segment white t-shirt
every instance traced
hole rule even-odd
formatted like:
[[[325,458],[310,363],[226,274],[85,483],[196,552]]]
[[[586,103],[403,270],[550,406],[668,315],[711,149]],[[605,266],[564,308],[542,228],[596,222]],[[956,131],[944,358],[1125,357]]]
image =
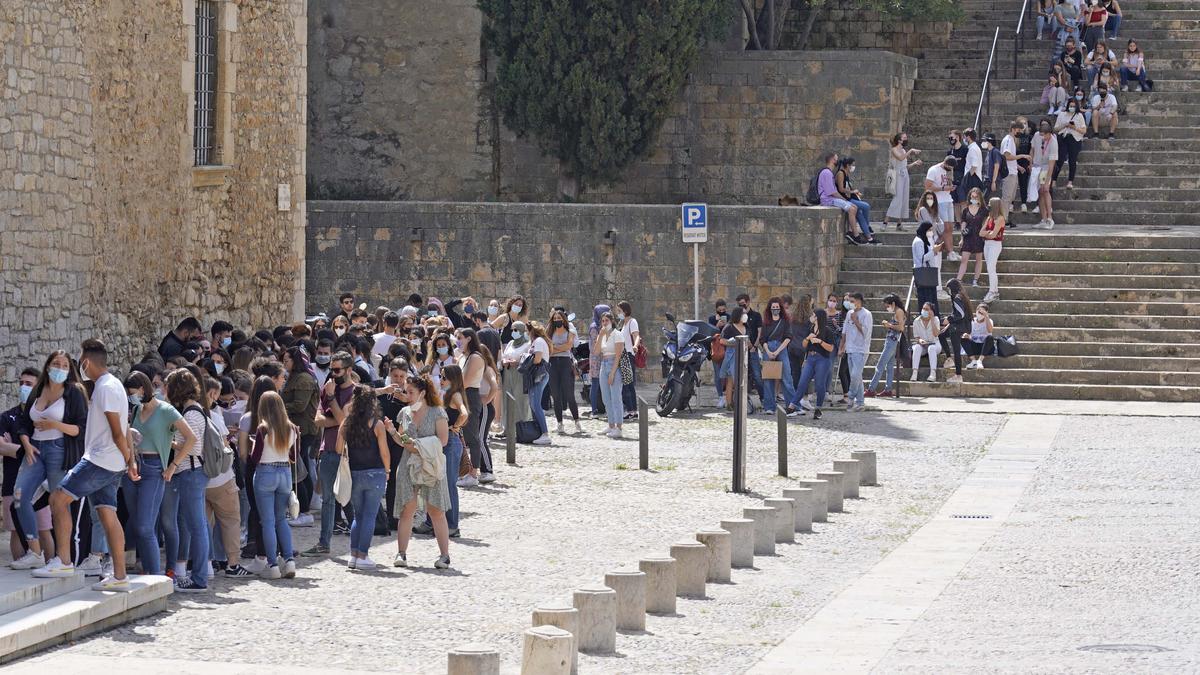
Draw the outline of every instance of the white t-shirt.
[[[373,336],[374,341],[374,345],[372,349],[372,354],[377,355],[382,357],[387,354],[391,346],[396,339],[396,335],[389,335],[383,331]]]
[[[1018,153],[1015,138],[1010,134],[1003,138],[1000,149],[1002,154],[1011,154],[1014,158]],[[1009,175],[1013,176],[1017,176],[1018,172],[1018,164],[1016,159],[1006,160],[1006,164]]]
[[[640,333],[639,325],[636,319],[637,318],[629,317],[624,321],[624,324],[621,329],[621,333],[623,334],[623,342],[627,345],[634,345],[633,333],[637,332]]]
[[[1117,108],[1117,100],[1110,91],[1102,101],[1099,94],[1092,95],[1091,106],[1093,113],[1101,113],[1106,115],[1110,115],[1116,112]]]
[[[533,341],[532,346],[533,351],[542,355],[543,362],[548,364],[549,363],[548,359],[550,358],[549,346],[547,342],[544,338],[538,337]]]
[[[981,149],[977,143],[971,143],[968,147],[964,171],[964,175],[969,175],[973,174],[977,177],[982,178],[982,153]]]
[[[927,172],[926,177],[935,187],[934,193],[939,204],[952,203],[951,188],[952,190],[952,182],[949,174],[943,167],[941,163],[931,166]]]
[[[120,420],[122,434],[128,434],[128,419],[129,407],[127,395],[124,387],[118,379],[110,373],[106,372],[96,382],[89,406],[85,434],[85,448],[83,458],[106,470],[116,472],[125,470],[126,463],[117,444],[113,440],[110,426],[105,413],[117,413]]]
[[[613,358],[616,354],[616,343],[625,343],[625,339],[623,331],[613,331],[607,338],[602,336],[600,341],[601,345],[601,354],[602,358]]]
[[[520,362],[531,347],[530,341],[526,340],[519,345],[515,341],[511,341],[504,345],[502,352],[502,360],[507,361],[513,361]]]

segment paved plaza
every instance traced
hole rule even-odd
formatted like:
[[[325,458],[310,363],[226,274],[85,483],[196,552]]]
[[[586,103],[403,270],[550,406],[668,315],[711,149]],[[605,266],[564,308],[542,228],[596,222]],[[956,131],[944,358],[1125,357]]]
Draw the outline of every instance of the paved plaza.
[[[732,584],[709,584],[705,600],[679,599],[677,616],[649,616],[645,633],[619,633],[615,656],[579,656],[582,673],[895,672],[1182,672],[1200,669],[1199,547],[1193,542],[1200,511],[1196,503],[1199,418],[1003,414],[889,409],[858,414],[831,412],[818,423],[805,420],[789,424],[790,474],[805,479],[858,448],[878,451],[880,486],[864,488],[845,510],[745,570],[735,570]],[[212,596],[173,597],[168,611],[9,666],[13,673],[34,672],[47,664],[92,670],[118,663],[125,672],[350,672],[445,673],[446,651],[472,641],[498,647],[505,671],[516,671],[532,608],[547,600],[568,598],[572,590],[667,549],[791,484],[775,475],[775,421],[759,415],[749,425],[748,496],[729,493],[731,418],[706,407],[694,416],[657,420],[651,427],[651,472],[637,471],[637,440],[612,441],[597,435],[601,424],[584,422],[591,436],[558,438],[551,448],[518,447],[518,466],[499,466],[497,484],[463,492],[463,537],[452,546],[453,571],[434,571],[434,542],[420,537],[408,548],[412,569],[353,574],[344,568],[346,537],[335,537],[333,559],[305,560],[293,581],[215,581]],[[396,543],[376,538],[372,558],[390,562]],[[977,523],[944,519],[951,510],[990,515]],[[316,529],[297,529],[299,549],[315,543]],[[902,610],[897,620],[873,614],[872,603]]]

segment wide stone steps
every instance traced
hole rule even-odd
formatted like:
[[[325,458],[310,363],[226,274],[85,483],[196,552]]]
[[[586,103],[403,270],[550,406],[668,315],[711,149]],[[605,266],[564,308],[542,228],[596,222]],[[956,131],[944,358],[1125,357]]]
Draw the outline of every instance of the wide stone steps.
[[[1028,354],[1025,343],[1021,341],[1019,357],[988,359],[985,370],[1042,370],[1057,371],[1086,370],[1120,374],[1127,373],[1177,372],[1200,374],[1200,359],[1176,357],[1099,356],[1043,355]],[[877,359],[877,352],[868,362],[873,365]],[[1168,371],[1162,368],[1173,369]]]
[[[1031,275],[1069,275],[1090,274],[1094,275],[1151,276],[1171,275],[1200,276],[1200,262],[1171,263],[1165,262],[1107,262],[1085,261],[1033,261],[1008,258],[1008,250],[1003,248],[1000,261],[1001,279],[1014,274]],[[911,256],[888,258],[871,258],[848,256],[843,261],[842,272],[896,272],[910,274],[912,267]],[[958,268],[958,262],[943,261],[943,272]],[[968,269],[973,269],[974,261]]]
[[[1138,387],[1188,387],[1200,392],[1200,372],[1106,370],[1067,370],[1023,368],[1017,367],[1023,359],[1019,355],[1004,359],[998,358],[988,359],[984,369],[963,369],[963,380],[970,383],[1017,384],[1107,385],[1119,381],[1123,386]],[[902,368],[893,376],[910,383],[911,369]],[[918,376],[919,383],[929,375],[924,357]],[[870,365],[863,370],[868,381],[875,371],[874,360],[869,360]],[[953,368],[946,369],[939,364],[939,379],[944,380],[949,374],[953,374]],[[964,367],[968,360],[964,355]]]
[[[1171,289],[1177,287],[1200,290],[1200,276],[1146,276],[1132,277],[1120,275],[1088,274],[1025,274],[1008,272],[1001,255],[999,280],[1002,289],[1008,286],[1021,287],[1037,287],[1051,292],[1055,289],[1090,289],[1101,288],[1127,290]],[[911,266],[906,272],[844,271],[839,279],[850,285],[860,285],[875,286],[907,284],[911,275]]]
[[[1023,91],[1030,92],[1036,91],[1039,95],[1044,82],[1041,78],[1004,79],[1009,75],[1002,69],[999,77],[992,76],[993,96],[998,96],[1003,92]],[[958,92],[961,98],[962,83],[949,79],[918,78],[913,89],[917,93],[914,102],[923,100],[925,92]],[[1156,72],[1154,77],[1155,85],[1154,91],[1149,96],[1175,92],[1200,92],[1200,80],[1188,79],[1169,79],[1162,77]]]
[[[1005,264],[1015,264],[1019,262],[1072,263],[1196,263],[1200,258],[1195,249],[1073,248],[1045,248],[1035,245],[1029,238],[1010,232],[1004,243],[1002,259]],[[910,245],[891,245],[877,246],[853,246],[846,249],[843,260],[876,259],[892,259],[902,261],[910,261]],[[901,235],[907,234],[911,241],[915,228],[911,222],[905,225],[905,231]],[[871,226],[877,229],[877,238],[881,237],[882,222]]]
[[[1193,343],[1116,342],[1116,343],[1051,340],[1034,340],[997,326],[998,335],[1016,335],[1020,343],[1021,356],[1117,357],[1135,357],[1147,360],[1138,362],[1144,365],[1153,365],[1152,359],[1194,358],[1197,353],[1197,345]],[[878,337],[872,341],[872,354],[879,354],[883,346],[882,331],[877,331]],[[1182,368],[1172,368],[1172,370],[1182,370]]]
[[[1192,402],[1200,400],[1200,388],[1194,387],[1160,386],[1107,384],[1087,385],[1044,383],[1003,383],[966,381],[962,384],[955,385],[942,382],[932,384],[922,381],[914,383],[905,381],[901,389],[903,395],[920,397],[937,396],[950,396],[964,398],[1012,398],[1035,399],[1102,400]],[[988,370],[980,371],[969,371],[972,378],[986,378]],[[944,377],[946,373],[940,372],[938,377]],[[967,377],[968,371],[964,371],[964,381]]]
[[[1050,289],[1036,285],[1007,285],[1001,281],[1002,300],[998,304],[1009,300],[1036,300],[1048,297],[1069,301],[1102,302],[1113,300],[1123,302],[1178,302],[1195,303],[1200,302],[1200,289],[1190,288],[1152,288],[1142,289],[1095,287],[1057,287]],[[893,274],[890,281],[881,279],[874,282],[866,282],[859,280],[852,282],[839,278],[838,287],[861,291],[865,296],[879,298],[893,293],[901,295],[906,294],[910,278]],[[966,289],[974,302],[980,302],[988,289],[982,287]]]

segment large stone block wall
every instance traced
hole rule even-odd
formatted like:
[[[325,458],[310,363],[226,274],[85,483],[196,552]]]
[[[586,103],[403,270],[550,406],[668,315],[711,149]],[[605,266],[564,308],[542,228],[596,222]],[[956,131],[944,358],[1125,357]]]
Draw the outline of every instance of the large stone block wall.
[[[707,53],[686,85],[662,129],[652,156],[629,167],[623,180],[613,185],[586,185],[580,197],[583,201],[613,203],[673,203],[697,199],[719,204],[772,204],[784,193],[803,196],[808,181],[827,149],[857,157],[856,184],[863,188],[872,182],[881,185],[886,171],[888,141],[903,126],[917,72],[915,59],[883,51],[721,51]],[[523,201],[552,201],[558,198],[558,163],[541,155],[532,143],[504,132],[499,145],[502,198]]]
[[[310,196],[323,199],[482,199],[494,194],[491,147],[492,121],[482,94],[485,79],[481,53],[482,16],[474,0],[380,0],[368,3],[333,0],[310,0],[309,144]]]
[[[310,201],[307,280],[308,307],[315,311],[331,306],[339,292],[349,291],[370,306],[398,306],[412,291],[447,299],[469,294],[483,302],[520,293],[528,298],[532,317],[544,321],[553,305],[565,304],[582,319],[596,303],[630,300],[651,344],[658,345],[663,313],[669,311],[682,318],[692,313],[693,291],[692,245],[681,243],[679,207],[660,205],[621,205]],[[710,241],[700,246],[701,308],[707,317],[715,299],[747,291],[758,306],[777,293],[824,295],[833,285],[842,259],[842,230],[836,209],[718,205],[710,209]],[[604,242],[610,231],[613,243]]]
[[[194,1],[129,0],[125,2],[24,0],[0,3],[0,376],[9,384],[22,366],[38,365],[54,347],[77,353],[81,339],[98,335],[112,347],[122,368],[159,340],[182,316],[195,315],[207,324],[222,318],[240,325],[273,325],[300,315],[303,305],[306,20],[304,0],[222,0],[223,61],[220,89],[230,90],[226,155],[230,165],[198,180],[191,165],[191,103]],[[284,183],[291,191],[291,211],[277,211],[277,188]]]
[[[920,58],[926,54],[949,46],[953,22],[948,21],[932,22],[901,21],[884,16],[872,10],[841,6],[835,3],[825,3],[814,22],[806,50],[833,49],[879,49]],[[780,46],[786,49],[796,49],[811,10],[808,0],[792,0],[792,8],[786,19]]]

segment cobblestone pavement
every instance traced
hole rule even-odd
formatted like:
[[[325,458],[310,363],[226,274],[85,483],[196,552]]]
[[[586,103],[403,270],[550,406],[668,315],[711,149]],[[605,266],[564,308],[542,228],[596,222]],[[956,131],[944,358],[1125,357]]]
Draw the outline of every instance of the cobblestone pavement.
[[[1200,481],[1200,420],[1179,418],[1077,417],[1066,420],[1052,450],[1008,522],[940,596],[876,669],[880,672],[1199,672],[1200,666],[1200,546],[1196,539],[1200,510],[1196,497]]]
[[[408,551],[416,569],[351,574],[337,559],[302,561],[298,577],[290,581],[215,581],[211,597],[174,597],[168,611],[59,649],[58,657],[114,656],[417,673],[445,673],[445,651],[474,640],[499,647],[506,669],[519,665],[521,637],[534,607],[545,599],[566,598],[574,587],[602,580],[604,571],[635,566],[639,556],[666,553],[669,544],[740,513],[755,498],[729,493],[731,419],[707,409],[700,415],[658,420],[651,427],[651,472],[638,472],[636,440],[612,441],[596,435],[602,423],[584,422],[590,436],[558,438],[550,448],[518,447],[519,467],[498,466],[499,483],[463,494],[464,538],[452,544],[453,571],[433,571],[436,548],[431,539],[416,539]],[[809,420],[789,424],[791,475],[804,479],[858,448],[879,452],[880,487],[862,488],[863,499],[847,501],[847,511],[793,545],[779,545],[777,557],[757,557],[755,570],[734,572],[734,584],[709,586],[708,600],[679,600],[678,617],[648,617],[646,633],[619,636],[617,656],[581,656],[581,671],[613,673],[738,672],[748,667],[844,585],[867,569],[926,520],[969,470],[1002,423],[1005,416],[920,413],[832,413],[816,424]],[[775,421],[760,415],[749,426],[748,486],[762,496],[776,496],[791,481],[775,477]],[[376,540],[371,557],[390,562],[396,543]],[[297,529],[297,549],[314,544],[316,529]],[[334,552],[343,560],[348,538],[335,537]]]

